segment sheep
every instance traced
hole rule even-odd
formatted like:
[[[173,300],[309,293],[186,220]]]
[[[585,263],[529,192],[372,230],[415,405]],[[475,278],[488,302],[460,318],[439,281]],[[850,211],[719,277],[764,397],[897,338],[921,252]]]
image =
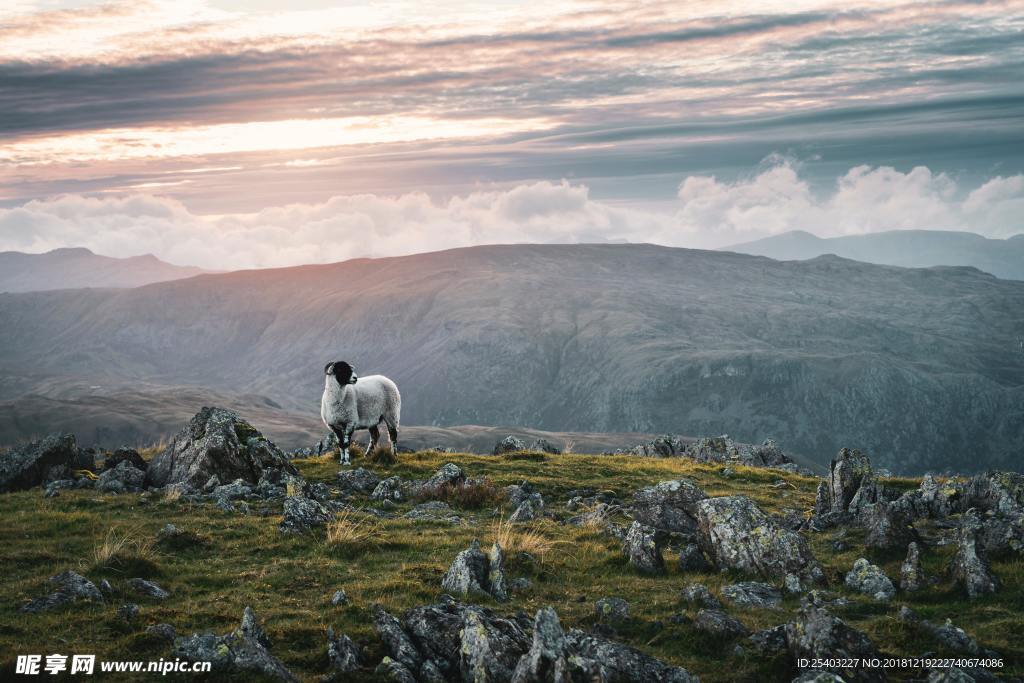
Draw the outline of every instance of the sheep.
[[[397,452],[401,399],[398,389],[393,381],[382,375],[373,375],[359,378],[350,364],[342,360],[325,365],[325,386],[321,406],[321,416],[325,424],[337,436],[340,447],[340,461],[342,465],[350,464],[349,448],[353,432],[357,429],[369,429],[371,439],[367,453],[376,447],[380,436],[379,425],[382,421],[386,423],[390,438],[392,453]]]

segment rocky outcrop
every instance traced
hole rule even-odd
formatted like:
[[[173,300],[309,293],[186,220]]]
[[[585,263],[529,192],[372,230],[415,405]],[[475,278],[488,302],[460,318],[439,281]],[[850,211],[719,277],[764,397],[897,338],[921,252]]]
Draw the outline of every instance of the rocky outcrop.
[[[771,580],[782,581],[791,574],[808,583],[819,583],[824,577],[821,567],[811,553],[805,540],[799,533],[779,527],[748,498],[739,495],[702,500],[698,505],[698,521],[699,543],[716,568],[740,570]]]
[[[254,485],[259,481],[265,469],[275,469],[292,474],[298,474],[282,451],[251,425],[233,412],[224,409],[204,407],[173,439],[168,447],[151,461],[147,474],[148,483],[157,487],[176,485],[199,490],[213,475],[223,482],[241,479]]]
[[[715,569],[708,559],[699,545],[695,543],[688,543],[681,548],[677,565],[680,572],[708,572]]]
[[[120,463],[125,462],[138,469],[144,471],[147,469],[148,465],[138,452],[134,449],[124,446],[117,449],[105,457],[103,463],[103,471],[111,470],[117,467]]]
[[[503,564],[504,560],[503,553],[499,544],[495,543],[488,555],[481,550],[478,540],[474,540],[470,547],[458,554],[442,579],[442,588],[453,595],[466,596],[474,593],[490,596],[499,601],[508,600]]]
[[[725,600],[735,606],[746,608],[775,609],[780,608],[782,601],[782,594],[780,590],[768,584],[757,582],[741,582],[725,586],[721,590],[721,595]]]
[[[40,485],[48,480],[69,478],[70,471],[78,467],[79,452],[74,436],[70,434],[50,435],[38,441],[0,453],[0,493],[27,489]]]
[[[336,483],[341,490],[348,493],[367,494],[371,493],[380,482],[380,477],[371,471],[361,467],[348,470],[343,470],[337,473],[336,478]]]
[[[619,622],[627,620],[630,614],[630,607],[628,602],[622,598],[614,597],[609,597],[600,599],[595,602],[595,613],[598,618],[605,621],[614,622]]]
[[[276,680],[297,683],[298,679],[277,659],[270,652],[271,644],[250,607],[245,607],[240,627],[222,637],[209,632],[176,639],[174,653],[176,657],[195,662],[211,662],[212,673],[254,673]]]
[[[503,439],[497,442],[493,450],[493,455],[501,455],[505,453],[526,450],[526,445],[524,441],[512,435],[508,435]]]
[[[104,470],[99,476],[95,484],[97,490],[114,493],[139,492],[143,490],[147,473],[142,469],[135,467],[129,459],[125,459],[112,468]]]
[[[334,517],[333,513],[317,500],[301,495],[293,495],[285,499],[282,519],[279,525],[279,531],[283,533],[305,533],[328,523]]]
[[[921,589],[924,584],[923,574],[921,564],[918,546],[917,542],[912,542],[908,545],[906,558],[901,566],[899,588],[906,593],[914,592]]]
[[[633,495],[633,518],[642,524],[659,529],[690,532],[696,530],[697,504],[708,497],[699,487],[686,480],[663,481],[655,486],[639,490]]]
[[[663,537],[659,531],[634,520],[628,531],[622,547],[623,553],[635,569],[645,574],[659,574],[664,573],[665,569],[662,553]]]
[[[951,564],[951,575],[964,588],[969,598],[975,598],[985,594],[997,592],[1000,587],[999,579],[992,571],[985,552],[979,545],[978,538],[984,527],[976,511],[970,510],[962,516],[957,538],[957,550]]]
[[[102,594],[95,584],[73,571],[65,571],[52,577],[48,580],[58,588],[54,592],[42,597],[34,599],[21,607],[19,611],[23,613],[36,613],[49,611],[74,602],[81,600],[97,603],[104,603],[104,599]]]
[[[819,605],[809,604],[803,607],[797,620],[786,625],[786,641],[790,659],[795,667],[801,659],[835,662],[835,667],[831,671],[842,676],[843,680],[871,683],[887,680],[884,669],[865,666],[865,660],[881,657],[879,651],[866,634],[851,627]]]
[[[360,668],[362,655],[361,648],[345,634],[335,635],[334,629],[329,627],[327,632],[329,672],[324,681],[344,681],[348,679],[349,675]]]
[[[890,601],[895,595],[895,587],[892,582],[880,567],[871,563],[866,558],[859,558],[855,562],[850,572],[846,574],[844,583],[847,587],[858,592],[869,596],[878,601]]]
[[[693,623],[694,628],[709,634],[725,638],[736,638],[745,636],[750,634],[750,630],[737,619],[718,609],[705,608],[698,611]]]

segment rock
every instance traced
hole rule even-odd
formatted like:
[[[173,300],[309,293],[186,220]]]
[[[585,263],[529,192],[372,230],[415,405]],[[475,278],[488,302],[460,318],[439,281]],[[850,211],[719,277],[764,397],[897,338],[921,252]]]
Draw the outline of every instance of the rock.
[[[845,683],[844,679],[834,673],[815,669],[804,672],[797,677],[793,679],[792,683]]]
[[[95,484],[98,490],[114,493],[139,492],[143,490],[146,477],[146,472],[133,466],[128,460],[123,460],[113,468],[104,470],[99,476]]]
[[[788,593],[795,594],[803,592],[803,587],[799,577],[793,574],[787,574],[784,579],[783,586],[784,590]]]
[[[696,605],[711,609],[721,609],[722,605],[718,599],[714,597],[706,586],[698,583],[686,585],[682,591],[681,596],[684,601],[692,605]]]
[[[835,459],[830,462],[829,491],[832,510],[842,512],[850,510],[855,497],[865,485],[869,487],[874,484],[872,470],[869,458],[858,450],[851,450],[843,448]]]
[[[157,599],[162,600],[170,597],[170,593],[162,588],[157,584],[141,578],[132,578],[127,581],[127,585],[134,591],[140,594]]]
[[[526,450],[526,444],[520,439],[511,435],[509,435],[497,443],[493,451],[493,455],[500,455],[508,452],[521,451]]]
[[[1018,515],[1005,515],[988,512],[984,516],[983,527],[978,538],[979,547],[983,549],[987,557],[991,558],[1011,555],[1013,554],[1020,555],[1024,554],[1024,514]]]
[[[519,659],[521,643],[518,629],[515,633],[505,633],[494,627],[494,622],[485,615],[481,609],[470,606],[464,611],[462,628],[460,632],[460,656],[459,667],[464,681],[507,681],[511,679],[515,666]]]
[[[177,636],[176,630],[172,625],[165,623],[157,623],[146,628],[146,633],[147,633],[163,640],[173,643]]]
[[[253,493],[253,487],[246,484],[245,480],[237,479],[229,484],[217,486],[213,489],[210,495],[215,499],[222,501],[228,501],[242,499]]]
[[[600,598],[595,603],[595,613],[601,620],[613,622],[620,622],[629,619],[629,603],[621,598],[616,597]]]
[[[868,530],[865,542],[866,547],[882,550],[892,550],[905,547],[917,537],[913,524],[913,509],[911,504],[904,499],[894,502],[880,501],[865,507],[861,513],[864,524]]]
[[[455,487],[461,485],[466,479],[464,472],[456,464],[448,462],[444,465],[421,485],[420,490],[426,493],[439,490],[445,487]]]
[[[867,635],[849,626],[822,607],[810,605],[802,609],[797,621],[786,625],[786,640],[791,660],[795,666],[801,659],[832,661],[836,667],[829,667],[830,671],[841,676],[847,681],[881,682],[887,679],[884,669],[864,666],[866,660],[882,657]]]
[[[102,579],[98,585],[99,589],[104,596],[111,596],[113,593],[113,588],[107,579]]]
[[[373,610],[374,627],[394,660],[410,671],[418,671],[424,660],[398,620],[387,612],[379,605],[374,605]]]
[[[504,490],[509,503],[513,508],[517,508],[526,502],[530,502],[536,512],[544,509],[544,501],[542,495],[528,482],[524,480],[520,484],[507,486]]]
[[[976,475],[969,480],[964,488],[964,493],[966,500],[965,508],[973,507],[983,511],[989,511],[1004,515],[1017,515],[1024,514],[1024,474],[1013,472],[999,472],[991,471],[981,475]]]
[[[347,635],[343,634],[336,636],[334,630],[329,627],[327,633],[328,645],[327,649],[329,665],[329,673],[326,680],[346,680],[348,674],[360,669],[361,649]]]
[[[554,454],[556,455],[561,454],[562,450],[543,438],[538,438],[529,445],[528,450],[535,452],[541,452],[549,454]]]
[[[727,638],[734,638],[749,635],[750,630],[738,620],[721,610],[706,608],[699,610],[693,624],[696,629],[710,634]]]
[[[934,518],[943,519],[957,512],[961,512],[964,499],[963,487],[952,480],[940,485],[931,474],[925,474],[918,490],[918,500],[921,513]]]
[[[698,504],[698,528],[700,544],[710,560],[721,570],[732,569],[749,572],[771,580],[782,581],[787,574],[794,574],[807,583],[820,583],[824,577],[821,567],[811,553],[805,540],[798,532],[780,528],[748,498],[740,496],[703,499]]]
[[[521,592],[527,590],[532,586],[532,582],[526,577],[516,577],[509,582],[509,590],[513,592]]]
[[[187,638],[176,638],[174,653],[176,657],[194,662],[206,661],[211,662],[212,673],[254,672],[268,678],[295,683],[299,680],[278,660],[269,651],[271,644],[265,633],[258,623],[251,607],[245,607],[241,624],[236,630],[223,636],[217,636],[213,633],[195,634]]]
[[[279,525],[279,532],[284,533],[305,533],[326,524],[334,517],[333,513],[326,508],[318,501],[300,495],[287,497],[285,500],[282,520]]]
[[[442,501],[430,501],[417,505],[402,516],[411,519],[443,521],[454,524],[463,521],[448,504]]]
[[[127,622],[131,622],[138,618],[140,611],[139,605],[132,603],[127,603],[120,606],[117,610],[117,617]]]
[[[511,679],[513,683],[572,683],[570,656],[564,634],[555,610],[550,607],[544,607],[537,612],[534,622],[532,641],[529,651],[520,658]]]
[[[763,655],[771,656],[785,651],[787,647],[786,632],[786,625],[782,624],[772,628],[762,630],[754,633],[747,638],[745,642],[748,647],[757,652]]]
[[[365,494],[370,493],[376,488],[380,481],[380,477],[373,472],[361,467],[355,469],[339,471],[336,476],[338,487],[344,491],[351,493]]]
[[[335,606],[344,605],[348,604],[349,600],[347,595],[344,589],[338,589],[332,596],[331,600],[331,604]]]
[[[672,531],[692,532],[697,528],[697,504],[708,496],[697,486],[686,480],[662,481],[655,486],[638,490],[633,496],[633,515],[635,520],[647,526]]]
[[[707,558],[698,544],[690,543],[683,547],[679,554],[678,567],[681,572],[695,572],[706,573],[714,570],[713,566]]]
[[[992,571],[983,549],[978,547],[978,537],[982,529],[981,519],[973,509],[963,514],[957,537],[957,550],[951,564],[951,572],[954,578],[965,590],[968,596],[972,599],[988,593],[998,592],[1000,585],[998,578]]]
[[[923,577],[918,547],[917,542],[912,542],[908,544],[906,558],[901,566],[900,579],[900,589],[905,592],[914,592],[923,587]]]
[[[73,571],[65,571],[59,574],[50,577],[49,581],[57,586],[57,590],[49,595],[35,599],[21,607],[19,611],[23,613],[37,613],[52,610],[80,599],[98,603],[104,603],[104,599],[99,589],[89,580]]]
[[[665,568],[661,550],[663,540],[660,534],[653,528],[634,521],[629,530],[622,547],[623,552],[632,566],[642,573],[649,574],[664,574]]]
[[[827,514],[831,511],[831,498],[829,486],[824,480],[818,482],[814,506],[814,512],[815,516],[823,516]]]
[[[146,462],[136,450],[128,447],[120,447],[104,459],[103,466],[104,471],[115,469],[121,462],[126,462],[133,467],[140,470],[145,471],[149,465]]]
[[[256,485],[265,469],[276,469],[292,474],[297,473],[282,451],[251,425],[233,412],[224,409],[204,407],[173,439],[168,447],[152,460],[147,471],[147,481],[156,488],[180,483],[196,489],[202,486],[214,475],[221,481],[233,481],[239,478]]]
[[[515,523],[520,523],[535,520],[538,516],[537,510],[534,507],[532,500],[525,500],[519,505],[509,517],[509,521]]]
[[[479,542],[474,540],[469,548],[459,553],[447,571],[442,581],[442,588],[452,594],[464,596],[474,593],[488,595],[500,601],[508,600],[503,570],[503,554],[499,545],[495,542],[489,556],[480,550]]]
[[[782,600],[782,594],[778,589],[768,584],[757,582],[742,582],[722,587],[721,592],[724,599],[735,606],[747,608],[775,609],[781,606]]]
[[[870,596],[879,601],[890,601],[895,595],[895,587],[890,579],[886,575],[882,569],[862,557],[855,561],[851,571],[845,575],[845,585],[851,589]]]
[[[51,498],[59,496],[61,490],[75,488],[79,488],[78,482],[76,480],[68,479],[61,479],[47,482],[44,489],[44,497]],[[83,481],[92,481],[83,477]]]
[[[933,637],[948,653],[976,657],[984,657],[999,658],[998,654],[982,647],[962,629],[955,627],[948,618],[942,625],[937,626],[923,619],[912,610],[903,605],[898,613],[897,617],[901,622],[918,631]]]
[[[570,660],[575,670],[572,681],[605,681],[617,683],[698,683],[698,679],[690,674],[686,669],[669,665],[626,645],[573,629],[566,633],[566,647],[572,653]]]
[[[370,498],[374,500],[398,502],[402,501],[404,497],[402,489],[402,480],[397,476],[394,476],[380,481],[371,493]]]
[[[50,435],[42,440],[32,442],[24,446],[13,448],[0,454],[0,492],[8,492],[28,489],[41,484],[48,480],[68,477],[51,476],[51,472],[67,473],[77,465],[79,453],[73,434]]]
[[[609,517],[618,509],[604,503],[597,503],[594,509],[582,513],[565,520],[565,524],[580,527],[603,527],[607,525],[609,521]]]

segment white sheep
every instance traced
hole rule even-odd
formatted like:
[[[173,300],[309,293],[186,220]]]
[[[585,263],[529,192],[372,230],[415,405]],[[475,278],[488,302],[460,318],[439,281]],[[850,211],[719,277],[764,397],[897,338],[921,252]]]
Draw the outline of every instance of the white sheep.
[[[321,406],[321,415],[325,424],[337,436],[340,446],[340,462],[344,465],[350,463],[349,448],[353,432],[357,429],[368,429],[371,436],[368,453],[376,447],[380,436],[379,425],[382,421],[386,423],[393,453],[397,452],[398,432],[400,419],[401,397],[397,387],[393,381],[383,375],[375,375],[359,378],[350,364],[342,360],[325,365],[325,386]]]

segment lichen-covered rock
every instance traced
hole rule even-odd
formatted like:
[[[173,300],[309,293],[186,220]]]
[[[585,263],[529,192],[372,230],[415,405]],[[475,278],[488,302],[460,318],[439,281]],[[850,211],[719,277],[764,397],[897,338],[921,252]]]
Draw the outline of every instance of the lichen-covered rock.
[[[892,582],[880,567],[871,563],[866,558],[860,558],[855,561],[851,571],[845,575],[845,585],[851,589],[870,596],[879,601],[890,601],[894,596],[896,591]]]
[[[143,490],[147,472],[134,466],[128,460],[124,460],[111,469],[107,469],[102,472],[95,483],[97,490],[114,493],[139,492]]]
[[[172,643],[174,642],[177,636],[176,630],[171,624],[163,623],[157,623],[146,628],[146,633],[165,641]]]
[[[138,469],[145,471],[149,465],[146,462],[136,450],[128,447],[123,446],[118,448],[105,458],[103,462],[103,471],[115,469],[120,463],[125,462]]]
[[[532,484],[524,480],[520,484],[507,486],[504,490],[509,503],[513,508],[517,508],[526,502],[530,502],[536,512],[544,509],[544,501],[542,495],[535,488]]]
[[[273,679],[295,683],[299,680],[277,659],[270,652],[270,642],[250,607],[245,607],[240,627],[222,637],[209,632],[176,639],[174,653],[176,657],[195,662],[210,661],[212,673],[252,672]]]
[[[242,479],[237,479],[230,483],[214,487],[210,494],[214,499],[225,502],[235,500],[242,499],[253,493],[253,487],[249,485]]]
[[[513,683],[571,683],[573,668],[569,660],[570,655],[562,628],[555,610],[550,607],[544,607],[538,611],[534,620],[532,641],[529,651],[519,659],[511,680]]]
[[[138,594],[161,600],[169,598],[171,594],[156,583],[138,577],[127,580],[127,586]]]
[[[361,467],[349,470],[343,470],[337,473],[336,480],[339,488],[346,492],[364,494],[370,493],[376,488],[380,481],[380,477],[371,471]]]
[[[138,605],[134,603],[126,603],[117,608],[117,617],[129,623],[137,619],[141,610]]]
[[[708,559],[698,544],[692,543],[687,543],[680,551],[678,563],[678,569],[682,572],[699,572],[703,573],[713,571],[714,567]]]
[[[847,511],[851,509],[851,504],[862,487],[873,485],[873,474],[869,458],[858,450],[850,450],[844,447],[839,453],[836,459],[832,460],[830,467],[829,488],[832,511]]]
[[[204,407],[172,440],[169,446],[152,460],[147,471],[147,483],[157,487],[180,484],[197,489],[203,486],[213,475],[217,475],[220,481],[233,481],[239,478],[256,485],[265,469],[278,469],[294,475],[296,471],[283,452],[250,424],[231,411],[218,408]]]
[[[942,646],[943,650],[949,654],[966,655],[974,657],[998,657],[998,654],[982,647],[962,629],[953,625],[950,619],[946,619],[943,624],[936,625],[922,618],[912,610],[903,605],[896,617],[903,623],[919,632],[926,633]]]
[[[23,613],[38,613],[52,610],[80,599],[97,603],[104,603],[104,599],[102,594],[95,584],[73,571],[65,571],[51,577],[49,581],[57,586],[57,590],[50,594],[33,600],[21,607],[19,611]]]
[[[567,647],[572,654],[570,660],[576,669],[573,681],[605,681],[617,683],[698,683],[698,679],[683,668],[669,665],[626,645],[573,629],[566,633]]]
[[[500,455],[504,453],[526,450],[526,445],[524,441],[512,435],[508,435],[497,443],[493,451],[493,455]]]
[[[448,504],[442,501],[432,500],[415,506],[403,516],[409,519],[443,521],[452,524],[460,523],[462,520]]]
[[[704,499],[698,503],[698,528],[700,545],[714,565],[721,569],[734,569],[759,575],[767,579],[781,581],[788,574],[794,574],[810,584],[823,581],[823,572],[804,539],[798,532],[780,528],[749,499],[741,495]]]
[[[918,544],[915,541],[908,544],[906,557],[901,566],[900,579],[900,589],[905,592],[914,592],[923,588],[923,576],[920,559]]]
[[[404,500],[403,483],[399,476],[393,476],[379,482],[372,492],[370,498],[374,500],[398,502]]]
[[[347,679],[347,675],[359,669],[361,658],[361,649],[345,634],[338,635],[329,627],[327,633],[328,646],[327,651],[330,669],[326,681],[343,681]]]
[[[1024,514],[1024,474],[1013,472],[991,471],[981,475],[976,475],[968,481],[965,487],[965,496],[967,505],[984,511],[991,511],[1003,515]]]
[[[453,463],[446,463],[420,486],[423,491],[437,490],[447,486],[453,487],[461,484],[465,481],[466,477],[462,469]]]
[[[696,530],[697,504],[708,497],[697,485],[685,480],[663,481],[655,486],[638,490],[633,496],[633,515],[635,520],[647,526],[672,531],[691,531]]]
[[[726,586],[721,589],[721,593],[724,599],[735,606],[747,608],[776,609],[782,605],[782,595],[780,590],[768,584],[757,582],[742,582]]]
[[[538,516],[538,512],[531,500],[525,500],[517,506],[510,516],[508,521],[515,523],[520,523],[535,520]]]
[[[79,455],[74,436],[66,433],[48,436],[38,441],[0,453],[0,492],[6,492],[22,490],[37,486],[50,479],[69,478],[70,470],[76,467]],[[51,472],[60,472],[61,476],[51,476]]]
[[[982,521],[973,509],[963,514],[957,538],[957,550],[951,564],[951,572],[954,578],[964,589],[970,598],[975,598],[985,594],[997,592],[1000,587],[999,578],[993,573],[983,548],[979,547],[978,538],[982,528]]]
[[[963,486],[954,481],[948,481],[942,485],[930,474],[925,474],[918,490],[918,499],[922,514],[939,519],[943,519],[955,513],[963,511],[964,495]]]
[[[282,520],[279,525],[279,532],[284,533],[305,533],[328,523],[334,517],[333,513],[316,500],[302,495],[295,495],[285,498]]]
[[[828,483],[821,479],[818,484],[816,492],[814,507],[814,512],[815,516],[824,516],[832,510],[831,495]]]
[[[557,455],[562,453],[562,449],[556,446],[544,438],[538,438],[532,442],[528,447],[529,451],[540,452],[550,454]]]
[[[720,602],[709,590],[704,584],[696,583],[685,586],[681,593],[682,600],[692,605],[713,609],[721,609],[722,606]]]
[[[881,657],[880,653],[867,635],[851,627],[819,605],[808,604],[801,612],[797,620],[786,625],[786,639],[791,661],[796,667],[800,660],[819,660],[832,661],[836,666],[828,669],[847,680],[871,683],[886,681],[885,669],[868,667],[864,661]]]
[[[706,608],[699,610],[693,624],[696,629],[716,636],[727,638],[736,638],[745,636],[750,634],[750,630],[737,619],[720,610]]]
[[[867,529],[865,544],[868,548],[883,550],[892,550],[905,547],[909,543],[916,539],[917,535],[913,525],[913,507],[904,499],[892,502],[880,501],[865,507],[861,513],[864,524]]]
[[[499,545],[495,542],[489,555],[484,553],[480,548],[478,540],[474,540],[469,548],[459,553],[447,571],[442,581],[442,588],[451,594],[464,596],[476,593],[490,596],[500,601],[507,600],[507,589],[505,585],[503,566],[503,554]]]
[[[459,667],[464,681],[509,681],[522,655],[523,633],[518,624],[514,630],[501,629],[490,614],[477,607],[467,606],[463,614],[463,624],[460,633],[460,654]]]
[[[787,647],[786,632],[786,625],[782,624],[777,626],[759,631],[752,634],[744,641],[746,645],[756,652],[764,655],[771,656],[785,651]]]
[[[622,547],[624,554],[632,566],[642,573],[649,574],[663,574],[665,570],[662,547],[663,540],[660,533],[653,528],[634,521],[630,527]]]
[[[629,603],[624,599],[616,597],[599,598],[595,603],[595,613],[600,620],[612,622],[620,622],[629,619],[630,609]]]

